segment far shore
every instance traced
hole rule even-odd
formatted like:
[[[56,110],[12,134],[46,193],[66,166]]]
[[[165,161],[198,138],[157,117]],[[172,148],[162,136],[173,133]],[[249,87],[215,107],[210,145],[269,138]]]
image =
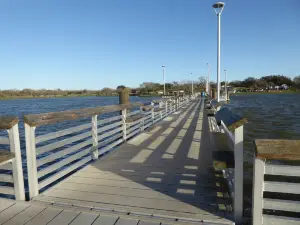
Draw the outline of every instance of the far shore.
[[[24,99],[41,99],[58,98],[65,98],[82,97],[93,97],[91,96],[98,97],[117,97],[116,95],[106,96],[102,95],[104,96],[90,95],[74,95],[62,96],[56,95],[58,96],[13,96],[7,97],[3,98],[5,97],[0,97],[0,100],[7,100]]]
[[[299,89],[298,91],[292,90],[288,90],[286,91],[280,91],[264,92],[238,92],[230,94],[232,95],[238,95],[253,94],[300,94],[300,93]]]

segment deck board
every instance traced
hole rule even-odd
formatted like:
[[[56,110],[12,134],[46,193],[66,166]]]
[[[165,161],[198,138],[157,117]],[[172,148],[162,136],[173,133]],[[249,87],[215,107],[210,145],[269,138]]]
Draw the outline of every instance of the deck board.
[[[45,209],[45,207],[32,205],[31,206],[27,208],[5,223],[3,224],[6,225],[21,225],[25,223],[26,223],[37,215]]]
[[[80,213],[79,216],[78,216],[69,224],[72,225],[89,225],[93,224],[93,222],[97,219],[98,215],[97,214],[87,213]]]
[[[114,225],[118,219],[118,217],[116,216],[100,215],[95,221],[93,224],[94,225]]]
[[[12,218],[14,217],[24,210],[28,207],[30,207],[30,204],[25,203],[21,202],[17,204],[14,204],[10,207],[6,208],[5,210],[0,213],[0,224],[3,224],[8,221]]]

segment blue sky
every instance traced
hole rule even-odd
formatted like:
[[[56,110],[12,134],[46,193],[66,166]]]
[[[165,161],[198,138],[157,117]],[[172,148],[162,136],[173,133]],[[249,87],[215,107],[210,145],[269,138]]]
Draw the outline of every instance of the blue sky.
[[[0,89],[26,88],[97,89],[105,87],[115,87],[121,84],[134,87],[145,81],[162,82],[161,64],[166,65],[166,80],[170,82],[175,81],[188,80],[207,75],[206,61],[210,63],[212,68],[212,79],[216,80],[216,42],[217,18],[211,6],[215,1],[205,0],[66,0],[1,0],[0,5],[0,72],[1,78]],[[250,1],[238,0],[227,0],[222,16],[222,48],[221,70],[228,69],[228,80],[243,79],[249,76],[258,77],[271,74],[282,74],[293,77],[300,72],[300,0],[254,0]]]

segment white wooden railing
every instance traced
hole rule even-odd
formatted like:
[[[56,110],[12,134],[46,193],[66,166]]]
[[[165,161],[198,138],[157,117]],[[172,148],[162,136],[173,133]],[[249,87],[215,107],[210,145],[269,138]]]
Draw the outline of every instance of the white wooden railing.
[[[17,117],[0,117],[0,130],[4,130],[6,134],[0,135],[0,144],[6,150],[0,150],[0,182],[2,182],[0,185],[0,193],[9,196],[14,196],[18,200],[25,200],[24,184],[22,164],[19,135],[18,124],[19,121]]]
[[[231,196],[233,200],[234,218],[236,224],[242,224],[243,220],[243,151],[244,131],[243,127],[247,120],[238,116],[233,114],[229,109],[224,112],[221,111],[221,106],[217,105],[213,106],[209,101],[207,106],[210,110],[213,109],[217,115],[215,117],[213,116],[208,117],[210,129],[211,132],[220,132],[226,134],[228,145],[232,147],[234,155],[234,168],[227,168],[223,170],[224,177],[225,177],[228,183],[229,188]],[[214,141],[219,141],[217,140],[211,140]],[[230,149],[228,146],[228,151]]]
[[[264,224],[269,225],[283,225],[292,224],[290,225],[300,224],[300,185],[299,181],[300,175],[300,140],[255,140],[256,151],[254,159],[253,190],[253,225],[260,225]],[[272,179],[268,179],[268,175],[272,177]]]
[[[171,113],[189,103],[194,97],[186,97],[174,100],[168,99],[151,103],[152,107],[150,111],[144,111],[144,106],[139,103],[135,103],[122,105],[108,106],[53,113],[49,113],[36,115],[28,115],[24,116],[25,126],[26,148],[28,174],[29,192],[30,200],[46,188],[62,179],[70,173],[109,151],[118,145],[139,133],[165,117]],[[83,124],[62,129],[58,126],[55,126],[54,132],[39,135],[35,135],[37,131],[45,126],[55,125],[69,120],[79,120],[83,118],[91,120]]]

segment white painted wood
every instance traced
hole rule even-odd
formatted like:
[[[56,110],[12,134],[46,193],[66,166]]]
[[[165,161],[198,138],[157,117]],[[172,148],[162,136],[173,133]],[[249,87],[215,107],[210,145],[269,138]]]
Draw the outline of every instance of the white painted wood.
[[[235,167],[235,172],[234,176],[235,184],[234,188],[235,192],[234,205],[234,213],[235,221],[237,224],[241,224],[243,219],[243,126],[241,126],[234,130],[234,147]]]
[[[300,214],[300,201],[280,200],[282,199],[266,199],[266,197],[263,201],[263,208],[266,209],[275,210],[279,210],[293,212],[299,212]]]
[[[280,216],[264,215],[263,218],[264,225],[299,225],[300,223],[300,218],[298,218],[284,217]]]
[[[63,176],[74,170],[83,165],[91,160],[91,156],[90,155],[86,157],[77,162],[61,171],[49,177],[38,184],[39,189],[41,189],[57,180]]]
[[[8,137],[4,137],[0,136],[0,145],[8,145],[9,143],[9,141]]]
[[[112,136],[111,137],[106,139],[103,141],[99,143],[98,147],[102,147],[110,143],[115,140],[123,137],[123,134],[121,133],[117,134],[116,134]]]
[[[27,168],[28,174],[29,194],[29,198],[31,199],[39,194],[38,182],[37,171],[36,154],[35,127],[30,127],[29,125],[25,123],[25,130],[26,148]]]
[[[225,132],[229,137],[234,144],[234,137],[232,133],[232,132],[229,131],[227,127],[221,119],[221,125]]]
[[[101,215],[94,221],[93,225],[115,225],[115,224],[119,217],[115,216],[107,215]]]
[[[93,147],[91,153],[91,155],[93,160],[97,160],[98,158],[99,153],[98,150],[98,130],[97,119],[97,115],[93,115],[95,116],[92,116],[92,143]]]
[[[43,146],[37,148],[37,153],[38,155],[64,146],[80,140],[84,139],[88,137],[91,137],[92,135],[91,131],[87,131],[87,132],[77,135],[67,138],[64,139],[60,141],[57,141],[53,143]]]
[[[39,143],[53,139],[70,134],[81,131],[86,129],[90,129],[91,128],[91,124],[89,123],[87,124],[85,124],[73,127],[66,129],[53,132],[44,135],[38,136],[36,138],[36,144]]]
[[[254,164],[253,183],[253,203],[252,207],[253,219],[253,225],[262,225],[263,223],[263,219],[262,221],[263,215],[263,198],[264,184],[265,164],[261,159],[255,158],[254,159]]]
[[[122,121],[119,121],[115,122],[111,124],[101,127],[98,129],[98,133],[100,133],[113,128],[119,126],[120,126],[124,123]]]
[[[265,190],[266,191],[272,192],[285,193],[296,194],[300,194],[300,183],[295,183],[279,182],[265,181],[265,186],[264,184]]]
[[[92,148],[89,148],[82,151],[80,151],[73,155],[67,158],[65,158],[58,162],[47,167],[42,169],[43,170],[38,171],[38,176],[39,178],[46,175],[47,174],[52,172],[72,162],[85,156],[91,152]]]
[[[6,161],[0,163],[0,167],[2,167],[2,166],[7,164],[11,164],[13,160],[11,158],[10,160],[6,160]]]
[[[300,177],[300,166],[296,166],[282,165],[266,164],[266,168],[265,173],[271,175],[291,176],[293,176]]]
[[[123,111],[122,109],[122,120],[123,124],[122,128],[123,132],[123,139],[126,143],[127,137],[127,131],[126,127],[127,129],[126,125],[127,111],[125,108]]]
[[[51,162],[56,159],[64,156],[73,152],[75,152],[80,149],[88,145],[92,144],[92,140],[90,139],[89,139],[85,141],[73,146],[57,152],[49,154],[49,155],[44,157],[37,160],[37,163],[38,167],[47,163]]]
[[[131,132],[135,131],[135,130],[140,128],[140,124],[138,124],[134,126],[130,126],[129,130],[128,128],[127,130],[127,134],[128,136]]]
[[[23,173],[22,162],[20,145],[19,132],[18,123],[17,123],[9,130],[8,130],[10,145],[10,151],[15,154],[15,158],[12,161],[12,166],[13,178],[14,182],[15,196],[16,200],[25,200],[25,195],[24,182]]]
[[[127,126],[129,126],[127,125],[133,126],[137,124],[139,124],[142,119],[137,120],[132,122],[126,122]]]
[[[5,186],[0,186],[0,193],[3,194],[11,195],[15,195],[15,192],[13,187]]]
[[[118,115],[118,116],[111,117],[104,119],[102,119],[98,121],[98,125],[100,125],[112,122],[112,121],[121,120],[122,120],[122,115]]]
[[[12,171],[12,162],[5,162],[5,164],[0,165],[0,168],[1,170]]]
[[[128,135],[127,134],[127,139],[134,136],[135,135],[141,132],[140,131],[139,129],[137,130],[136,130],[132,132]]]
[[[0,182],[6,182],[13,183],[14,182],[13,177],[11,174],[0,174]]]
[[[117,145],[123,142],[125,140],[121,139],[117,139],[119,140],[113,142],[102,149],[100,150],[100,154],[104,154],[106,152],[110,150]]]
[[[103,140],[105,138],[110,136],[123,130],[123,127],[119,127],[117,128],[112,130],[104,133],[104,134],[99,135],[98,138],[99,140]]]

